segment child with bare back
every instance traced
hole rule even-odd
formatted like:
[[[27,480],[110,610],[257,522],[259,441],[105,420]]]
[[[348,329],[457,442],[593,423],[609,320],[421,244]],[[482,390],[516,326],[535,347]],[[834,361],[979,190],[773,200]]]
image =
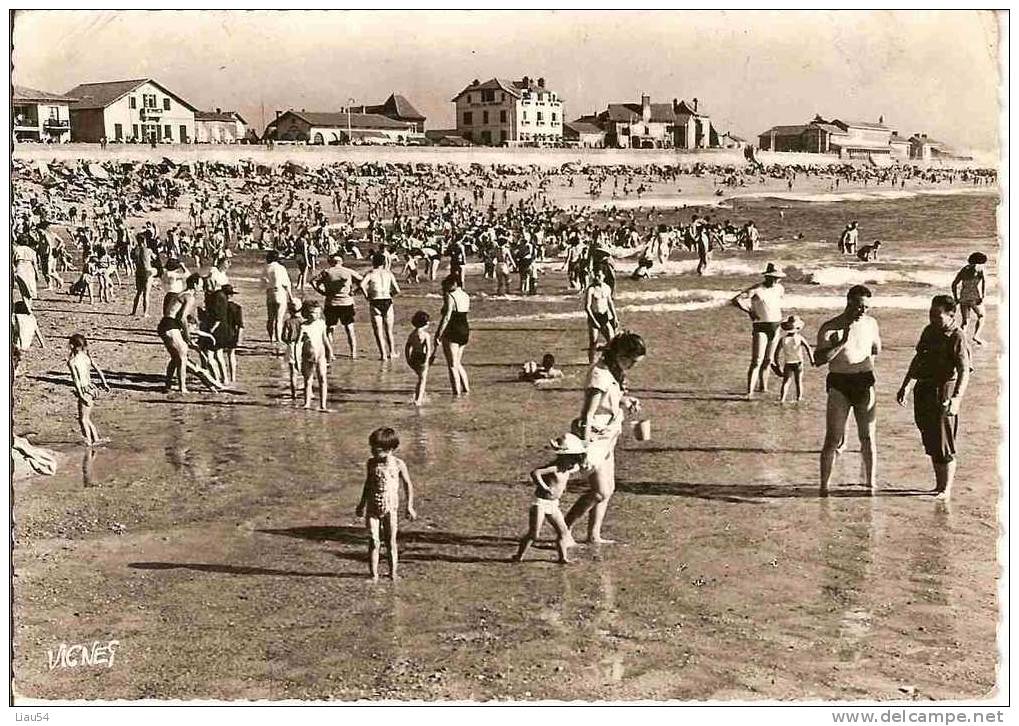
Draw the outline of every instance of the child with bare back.
[[[363,516],[370,536],[369,551],[371,580],[377,581],[379,576],[379,553],[381,546],[381,538],[385,536],[391,580],[396,580],[398,559],[397,546],[399,502],[399,491],[401,483],[406,490],[407,512],[411,522],[418,517],[413,504],[414,495],[413,487],[405,462],[393,454],[400,446],[399,436],[391,427],[381,427],[372,432],[369,437],[369,445],[373,456],[366,462],[366,478],[361,498],[356,510],[356,516]]]
[[[104,390],[109,392],[110,388],[101,369],[94,363],[88,352],[87,341],[83,335],[75,334],[69,337],[70,355],[67,362],[71,373],[72,383],[78,403],[78,422],[87,447],[92,447],[104,443],[109,440],[100,438],[97,428],[91,420],[92,409],[98,393],[96,386],[91,382],[91,374],[94,369]]]
[[[521,539],[514,561],[521,561],[529,548],[538,538],[546,516],[550,519],[557,536],[558,562],[563,565],[570,562],[567,556],[568,548],[575,545],[568,526],[560,509],[559,500],[565,490],[571,475],[581,472],[586,460],[586,447],[584,441],[574,434],[570,433],[551,443],[556,452],[555,461],[549,465],[534,469],[530,475],[535,485],[535,499],[529,510],[529,532]]]
[[[427,328],[430,321],[429,315],[423,311],[417,311],[411,319],[413,330],[409,335],[405,344],[405,358],[408,364],[417,376],[414,404],[419,407],[423,404],[431,355],[434,351],[434,344]]]
[[[292,400],[297,400],[297,381],[300,370],[301,356],[299,346],[300,337],[303,320],[298,311],[301,306],[301,300],[293,298],[288,301],[288,315],[282,326],[281,341],[286,345],[285,354],[289,372],[290,391]]]

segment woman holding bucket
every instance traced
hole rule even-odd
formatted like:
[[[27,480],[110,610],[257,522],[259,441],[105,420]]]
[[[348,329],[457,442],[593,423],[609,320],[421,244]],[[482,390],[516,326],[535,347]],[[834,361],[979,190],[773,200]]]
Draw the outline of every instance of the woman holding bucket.
[[[591,367],[585,388],[585,396],[580,417],[574,421],[574,432],[586,442],[589,490],[580,497],[566,515],[566,522],[569,527],[588,513],[588,530],[587,541],[591,543],[612,543],[601,536],[601,529],[609,501],[615,489],[615,472],[614,449],[622,429],[625,409],[633,414],[640,410],[639,400],[626,395],[626,372],[646,356],[646,346],[641,336],[632,332],[622,332],[611,339],[604,349],[601,358]],[[649,432],[647,421],[643,422],[636,432],[643,439]]]

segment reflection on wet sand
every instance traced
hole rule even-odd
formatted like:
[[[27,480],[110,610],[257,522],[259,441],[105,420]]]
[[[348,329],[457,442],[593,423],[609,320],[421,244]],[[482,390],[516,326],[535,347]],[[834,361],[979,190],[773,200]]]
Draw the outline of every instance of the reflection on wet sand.
[[[872,497],[859,501],[859,506],[843,507],[833,512],[833,501],[827,498],[819,499],[819,527],[822,533],[821,550],[823,568],[822,573],[821,596],[823,610],[835,616],[826,619],[827,633],[835,639],[839,659],[845,663],[859,658],[861,643],[870,635],[873,616],[866,600],[866,593],[872,570],[872,560],[877,543],[875,532],[875,510],[880,500]]]

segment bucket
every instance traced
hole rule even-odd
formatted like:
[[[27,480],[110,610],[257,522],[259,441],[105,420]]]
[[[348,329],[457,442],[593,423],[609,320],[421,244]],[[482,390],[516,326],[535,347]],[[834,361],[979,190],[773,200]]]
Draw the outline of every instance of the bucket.
[[[638,441],[647,441],[651,439],[651,423],[649,419],[645,419],[636,422],[633,427],[634,438]]]

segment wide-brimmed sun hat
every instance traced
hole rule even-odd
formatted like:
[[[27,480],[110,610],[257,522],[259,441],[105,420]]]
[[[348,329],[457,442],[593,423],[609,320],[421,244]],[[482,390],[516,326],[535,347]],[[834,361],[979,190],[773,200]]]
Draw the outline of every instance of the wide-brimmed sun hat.
[[[568,433],[556,439],[550,440],[549,445],[557,454],[564,455],[582,455],[586,453],[586,444],[581,438],[572,433]]]
[[[781,322],[781,327],[785,330],[796,331],[800,330],[805,326],[803,321],[798,315],[791,315]]]
[[[765,277],[785,278],[785,274],[779,270],[777,268],[773,262],[768,262],[766,268],[762,274]]]

